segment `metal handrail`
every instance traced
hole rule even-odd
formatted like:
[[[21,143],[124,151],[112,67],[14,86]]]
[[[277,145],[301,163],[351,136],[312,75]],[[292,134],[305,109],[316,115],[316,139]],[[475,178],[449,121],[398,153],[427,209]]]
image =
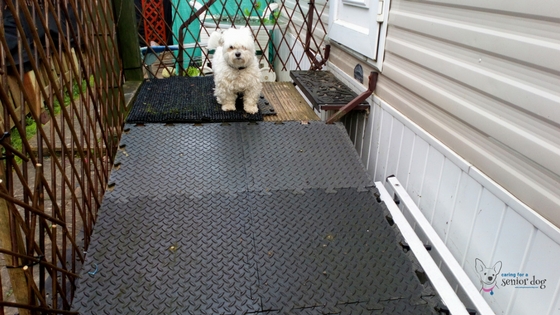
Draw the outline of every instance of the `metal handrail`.
[[[209,9],[209,7],[217,0],[210,0],[197,10],[194,15],[192,15],[180,26],[179,31],[179,51],[177,59],[179,66],[179,75],[184,76],[186,72],[186,70],[183,65],[184,42],[185,38],[184,30],[193,22],[200,17],[203,13]]]

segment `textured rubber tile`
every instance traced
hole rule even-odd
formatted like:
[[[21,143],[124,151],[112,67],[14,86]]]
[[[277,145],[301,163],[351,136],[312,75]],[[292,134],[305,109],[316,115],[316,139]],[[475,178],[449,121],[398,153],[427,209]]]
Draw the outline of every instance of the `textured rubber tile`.
[[[262,96],[258,101],[259,112],[255,114],[247,114],[243,109],[242,99],[238,98],[236,105],[237,110],[225,112],[221,110],[221,105],[217,103],[216,99],[213,94],[214,84],[212,75],[203,77],[172,77],[164,79],[147,79],[140,88],[137,97],[127,118],[127,123],[170,123],[193,122],[220,122],[243,121],[263,121],[263,114],[275,114],[270,110],[271,104]]]
[[[243,198],[229,195],[208,195],[202,198],[179,196],[168,196],[164,199],[154,198],[138,198],[111,200],[102,206],[89,249],[86,263],[73,305],[82,314],[234,314],[257,310],[258,306],[250,291],[257,284],[258,274],[251,257],[253,250],[252,239],[246,230],[249,215]],[[94,271],[96,266],[98,270],[93,276],[87,273]]]
[[[202,126],[197,126],[189,124],[179,124],[171,126],[147,124],[143,126],[125,125],[125,132],[120,143],[120,149],[115,159],[116,168],[111,172],[110,183],[115,184],[114,190],[106,193],[107,196],[163,196],[169,194],[175,194],[198,195],[208,193],[246,191],[248,185],[246,177],[244,154],[238,125],[206,124]]]
[[[371,192],[360,192],[355,189],[337,189],[337,193],[328,193],[323,190],[306,190],[304,194],[294,194],[286,191],[276,192],[269,196],[257,196],[251,201],[252,229],[255,241],[255,257],[259,275],[259,285],[256,291],[264,309],[277,310],[281,313],[303,309],[321,309],[322,313],[337,314],[350,307],[362,313],[381,308],[379,301],[400,300],[406,304],[406,308],[413,308],[409,301],[422,297],[424,288],[416,276],[409,259],[399,247],[394,232],[385,219],[384,213]],[[431,314],[433,309],[430,305],[414,306],[418,309],[424,307],[422,314]]]
[[[161,124],[126,125],[110,180],[110,189],[106,192],[96,223],[72,307],[82,314],[242,314],[253,313],[290,314],[433,314],[436,300],[424,298],[428,291],[416,278],[412,262],[398,245],[397,233],[386,223],[383,205],[376,202],[370,180],[341,125],[327,125],[320,122],[307,124],[242,123],[165,126]]]
[[[161,124],[147,124],[143,126],[127,125],[114,163],[118,166],[111,174],[110,183],[115,185],[114,190],[108,192],[106,196],[161,196],[167,194],[200,194],[204,193],[285,190],[300,191],[304,189],[322,188],[329,190],[353,187],[362,189],[374,185],[361,164],[352,144],[341,125],[327,125],[318,121],[306,125],[296,122],[280,124],[269,122],[262,122],[257,124],[240,123],[191,125],[179,124],[168,126]]]
[[[260,123],[243,126],[243,137],[244,153],[250,185],[250,190],[262,190],[266,191],[278,189],[299,190],[317,188],[323,188],[329,190],[352,187],[363,188],[372,186],[372,182],[359,160],[358,155],[341,124],[329,125],[322,122],[312,122],[305,124],[294,122],[288,122],[281,125],[270,123]]]

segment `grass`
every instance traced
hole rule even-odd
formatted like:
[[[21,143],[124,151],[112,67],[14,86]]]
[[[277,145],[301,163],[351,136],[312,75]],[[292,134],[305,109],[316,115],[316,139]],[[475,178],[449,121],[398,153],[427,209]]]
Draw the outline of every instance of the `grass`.
[[[74,81],[71,93],[68,93],[68,89],[65,89],[64,94],[64,107],[68,106],[71,102],[73,100],[77,99],[82,93],[86,91],[87,87],[87,82],[83,79],[80,87],[77,81]],[[25,116],[25,133],[27,141],[33,137],[33,136],[37,134],[37,125],[33,118],[29,116]],[[17,151],[21,152],[23,147],[23,143],[22,138],[17,128],[13,127],[10,133],[11,144]],[[58,115],[62,110],[60,102],[56,98],[53,102],[54,116]],[[93,86],[94,80],[93,75],[90,79],[90,86]],[[21,161],[21,159],[15,156],[15,160],[18,165]]]

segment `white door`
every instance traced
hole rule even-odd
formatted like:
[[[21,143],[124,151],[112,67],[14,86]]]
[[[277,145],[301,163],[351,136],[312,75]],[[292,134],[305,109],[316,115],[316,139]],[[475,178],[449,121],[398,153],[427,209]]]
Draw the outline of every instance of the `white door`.
[[[378,51],[382,24],[386,19],[385,17],[388,12],[383,6],[384,0],[334,0],[330,2],[329,14],[329,25],[328,32],[330,39],[339,43],[373,60],[377,60],[378,56]]]

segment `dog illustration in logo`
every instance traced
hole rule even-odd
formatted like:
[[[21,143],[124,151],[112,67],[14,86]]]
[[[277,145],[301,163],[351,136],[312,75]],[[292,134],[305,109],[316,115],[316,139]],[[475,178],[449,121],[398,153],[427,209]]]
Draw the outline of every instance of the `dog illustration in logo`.
[[[498,276],[502,267],[502,262],[500,261],[496,262],[493,267],[487,268],[485,265],[480,259],[476,258],[475,261],[475,268],[480,280],[481,288],[480,292],[490,293],[490,295],[494,295],[494,289],[499,288],[496,283]]]

